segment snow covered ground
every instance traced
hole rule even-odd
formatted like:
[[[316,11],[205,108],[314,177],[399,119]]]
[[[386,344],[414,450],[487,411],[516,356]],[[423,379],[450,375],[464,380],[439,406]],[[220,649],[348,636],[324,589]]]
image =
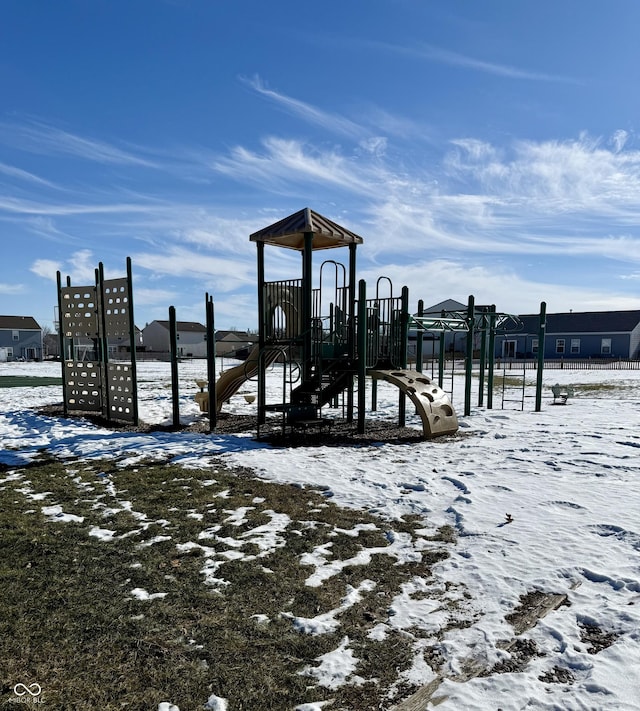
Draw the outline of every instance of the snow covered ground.
[[[523,409],[487,409],[474,408],[470,416],[461,417],[462,405],[454,398],[461,426],[456,437],[408,445],[381,444],[368,446],[274,448],[243,435],[230,435],[157,432],[146,434],[105,430],[82,420],[66,420],[38,415],[33,408],[62,401],[61,386],[0,389],[0,463],[15,467],[33,458],[43,448],[60,457],[115,457],[125,463],[153,457],[206,466],[211,455],[223,456],[229,464],[250,467],[262,478],[324,488],[338,505],[360,508],[394,520],[411,513],[423,516],[425,538],[447,523],[455,528],[458,537],[449,557],[436,565],[432,581],[417,580],[392,603],[388,620],[375,633],[418,626],[432,633],[444,661],[437,697],[447,696],[437,708],[447,711],[466,709],[640,709],[640,402],[640,371],[546,371],[542,412],[535,413],[533,397],[526,397]],[[503,647],[515,634],[505,617],[518,606],[522,595],[536,591],[566,595],[569,603],[549,613],[521,637],[536,643],[537,651],[522,670],[467,678],[470,663],[490,667],[511,657]],[[139,363],[139,416],[146,423],[171,421],[170,376],[168,363]],[[205,376],[205,364],[181,363],[181,413],[185,422],[201,417],[193,398],[196,378]],[[0,363],[0,375],[60,376],[59,363]],[[430,589],[447,592],[451,600],[467,610],[469,627],[451,626],[439,599],[436,606],[428,595]],[[347,638],[331,658],[321,660],[313,675],[351,669],[354,663]],[[382,384],[376,417],[395,418],[398,390]],[[576,394],[567,404],[554,406],[550,386],[556,382],[575,385]],[[425,685],[437,676],[418,654],[409,679]],[[238,394],[227,408],[246,415],[256,408]],[[463,393],[461,376],[456,376],[454,393]],[[419,427],[418,419],[410,415],[407,423]],[[593,645],[595,631],[605,643]],[[254,382],[241,391],[255,392]],[[328,562],[317,560],[319,573]],[[533,395],[533,372],[527,393]]]

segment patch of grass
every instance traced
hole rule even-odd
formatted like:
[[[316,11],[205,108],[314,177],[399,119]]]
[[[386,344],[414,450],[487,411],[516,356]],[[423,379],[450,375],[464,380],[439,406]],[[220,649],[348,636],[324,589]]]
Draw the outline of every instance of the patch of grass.
[[[622,383],[586,383],[582,384],[578,383],[574,383],[573,386],[576,394],[590,396],[594,396],[602,395],[607,396],[612,394],[616,391],[627,390],[633,387],[635,389],[636,386],[626,385]]]
[[[58,385],[62,386],[62,379],[54,377],[24,376],[0,376],[0,388],[25,387],[32,387]]]
[[[42,701],[55,709],[154,709],[162,701],[171,701],[185,711],[201,708],[211,693],[229,699],[229,710],[283,711],[301,703],[334,699],[333,708],[367,711],[387,707],[399,673],[411,665],[415,635],[391,631],[384,643],[367,637],[376,623],[388,621],[388,608],[403,583],[416,576],[430,577],[430,564],[447,556],[448,534],[408,563],[384,552],[390,523],[363,512],[334,506],[322,493],[260,480],[247,470],[229,470],[217,463],[212,469],[196,470],[158,463],[119,468],[112,462],[47,461],[0,474],[0,667],[4,670],[0,699],[9,709],[15,683],[40,684]],[[337,690],[325,688],[300,672],[340,645],[346,635],[359,662],[355,673],[368,681],[363,685],[347,684]],[[316,588],[306,584],[315,566],[301,564],[301,557],[322,545],[328,561],[348,561],[364,549],[377,548],[368,565],[345,565]],[[336,629],[317,635],[298,632],[291,617],[314,618],[329,612],[335,616]],[[363,589],[359,600],[338,612],[348,592],[366,580],[374,581],[373,589]],[[401,524],[414,541],[424,522],[416,517]],[[81,519],[65,520],[65,513]]]

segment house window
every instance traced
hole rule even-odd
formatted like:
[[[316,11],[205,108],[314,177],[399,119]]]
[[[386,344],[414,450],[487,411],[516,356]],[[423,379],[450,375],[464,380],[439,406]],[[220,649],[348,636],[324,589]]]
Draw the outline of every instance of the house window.
[[[571,347],[570,345],[571,351],[569,351],[573,354],[579,354],[580,352],[580,339],[571,339]]]
[[[606,355],[610,355],[611,353],[611,338],[602,338],[601,341],[601,354]]]
[[[556,342],[556,353],[559,354],[564,354],[565,352],[565,339],[557,339]]]
[[[15,341],[19,341],[20,338],[18,330],[13,330],[12,333],[12,340]]]
[[[514,340],[505,340],[502,345],[502,358],[514,358],[516,354],[516,348],[517,342]]]
[[[532,341],[531,345],[531,349],[534,354],[538,353],[539,343],[539,339],[537,338],[533,338]]]

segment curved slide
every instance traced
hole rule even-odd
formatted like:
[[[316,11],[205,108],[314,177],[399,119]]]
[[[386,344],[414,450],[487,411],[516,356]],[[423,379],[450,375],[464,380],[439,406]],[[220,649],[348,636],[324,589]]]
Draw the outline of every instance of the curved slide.
[[[221,373],[215,385],[215,392],[217,408],[217,413],[221,410],[223,403],[231,398],[246,381],[257,374],[259,363],[259,347],[256,343],[244,362]],[[209,394],[206,390],[196,394],[195,398],[199,405],[202,412],[208,412],[209,402]],[[281,349],[267,349],[265,356],[265,367],[271,365],[282,353]]]
[[[446,393],[426,375],[415,371],[405,370],[370,370],[366,373],[373,378],[386,381],[396,386],[409,397],[416,407],[416,411],[421,416],[425,438],[429,439],[442,435],[455,433],[458,429],[457,417],[453,407]]]

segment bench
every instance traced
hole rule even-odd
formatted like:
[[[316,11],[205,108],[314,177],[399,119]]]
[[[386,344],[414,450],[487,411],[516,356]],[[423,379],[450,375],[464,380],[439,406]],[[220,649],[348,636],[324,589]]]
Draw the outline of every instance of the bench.
[[[569,398],[574,396],[574,389],[572,385],[562,386],[557,383],[551,387],[554,399],[553,404],[565,404]]]

